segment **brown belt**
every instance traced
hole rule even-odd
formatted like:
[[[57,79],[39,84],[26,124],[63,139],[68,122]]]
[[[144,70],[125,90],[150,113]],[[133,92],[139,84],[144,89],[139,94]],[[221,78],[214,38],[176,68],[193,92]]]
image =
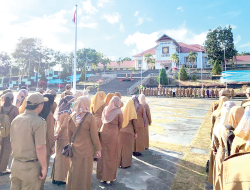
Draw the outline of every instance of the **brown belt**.
[[[39,159],[31,160],[23,161],[15,159],[16,161],[25,162],[37,162],[38,160]]]

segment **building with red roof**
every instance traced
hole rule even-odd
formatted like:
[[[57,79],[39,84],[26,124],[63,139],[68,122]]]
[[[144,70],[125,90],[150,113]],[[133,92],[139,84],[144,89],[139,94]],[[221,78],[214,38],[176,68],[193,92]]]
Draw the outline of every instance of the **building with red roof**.
[[[106,66],[107,68],[111,68],[113,70],[120,69],[124,70],[126,69],[135,68],[136,64],[135,66],[135,60],[130,60],[132,61],[124,61],[120,63],[120,66],[118,65],[116,61],[109,62],[111,63]],[[97,69],[102,70],[103,68],[103,64],[99,63],[98,62]]]

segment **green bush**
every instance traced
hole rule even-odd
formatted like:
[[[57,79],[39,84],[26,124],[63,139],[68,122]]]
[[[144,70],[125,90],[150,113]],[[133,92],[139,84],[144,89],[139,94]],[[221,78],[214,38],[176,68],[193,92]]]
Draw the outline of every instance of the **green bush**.
[[[160,76],[158,77],[157,82],[161,84],[162,85],[168,85],[168,80],[167,75],[165,69],[162,68],[160,72]]]
[[[221,68],[218,62],[216,60],[215,62],[212,69],[212,75],[220,75],[221,73]]]
[[[193,81],[196,81],[197,80],[197,76],[195,75],[193,75],[192,78]]]
[[[188,76],[186,71],[184,67],[184,66],[183,64],[178,74],[178,78],[183,81],[184,81],[188,80]]]
[[[109,71],[113,69],[109,67],[106,69],[109,70]]]
[[[82,70],[81,75],[79,80],[81,81],[85,81],[85,68],[83,66]]]
[[[45,72],[43,72],[41,76],[40,81],[44,81],[47,82],[47,79],[45,75]]]

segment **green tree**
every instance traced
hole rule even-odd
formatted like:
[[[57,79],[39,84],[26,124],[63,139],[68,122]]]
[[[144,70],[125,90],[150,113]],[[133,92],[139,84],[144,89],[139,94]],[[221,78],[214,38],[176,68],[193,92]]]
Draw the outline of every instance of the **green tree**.
[[[147,65],[150,65],[150,69],[153,69],[155,65],[155,60],[153,59],[153,55],[149,53],[148,53],[144,55],[144,60],[146,61]]]
[[[184,67],[184,66],[183,64],[178,74],[178,78],[183,81],[184,81],[188,80],[188,76],[186,71]]]
[[[193,75],[192,78],[193,81],[196,81],[197,80],[197,76],[195,75]]]
[[[158,76],[157,82],[162,85],[167,85],[168,84],[168,80],[167,75],[165,69],[162,68],[160,72],[160,76]]]
[[[81,72],[81,75],[79,80],[81,81],[85,81],[86,83],[85,78],[85,68],[83,68]]]
[[[101,53],[99,53],[100,58],[100,62],[103,66],[104,70],[105,71],[108,64],[110,65],[110,62],[113,61],[109,58],[105,56]]]
[[[188,63],[189,61],[192,65],[192,69],[193,67],[193,66],[196,61],[197,54],[198,53],[194,52],[191,51],[188,55]]]
[[[120,71],[120,66],[124,61],[121,56],[117,61],[117,64],[119,65],[119,69]]]
[[[179,61],[179,54],[175,52],[176,53],[173,53],[170,57],[170,59],[178,65]]]
[[[126,57],[122,60],[125,61],[131,61],[132,59],[128,57]]]
[[[9,74],[10,68],[11,70],[10,57],[7,53],[8,52],[0,52],[0,74],[4,76],[7,76],[5,75]]]
[[[233,35],[232,31],[232,27],[230,25],[227,27],[223,28],[220,26],[218,27],[214,30],[209,30],[208,35],[207,33],[207,38],[205,42],[205,49],[208,57],[213,63],[217,60],[219,64],[223,64],[224,66],[224,50],[221,46],[221,44],[225,44],[225,55],[226,59],[232,59],[237,54],[237,50],[235,49]]]
[[[221,73],[221,68],[218,62],[219,61],[215,61],[212,69],[212,74],[215,75],[220,75]]]
[[[45,71],[44,73],[43,71],[40,79],[40,81],[44,81],[47,82],[47,79],[45,75]]]

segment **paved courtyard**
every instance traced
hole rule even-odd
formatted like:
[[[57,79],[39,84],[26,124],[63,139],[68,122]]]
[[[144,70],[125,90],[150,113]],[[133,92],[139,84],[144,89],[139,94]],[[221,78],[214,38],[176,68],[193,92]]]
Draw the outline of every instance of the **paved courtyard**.
[[[147,100],[148,104],[150,105],[153,123],[150,129],[150,141],[160,142],[180,145],[189,146],[196,133],[203,121],[208,111],[213,100],[202,99],[166,98],[149,97]],[[118,168],[117,177],[117,181],[108,185],[97,180],[95,173],[96,163],[94,163],[94,167],[92,181],[92,190],[99,190],[105,189],[110,190],[125,190],[129,189],[142,190],[164,190],[171,189],[171,186],[176,175],[177,169],[176,165],[183,156],[183,153],[158,148],[150,147],[149,149],[143,152],[142,156],[138,157],[133,157],[133,164],[130,168],[124,169]],[[51,170],[51,166],[53,163],[53,157],[51,160],[50,167],[45,188],[49,190],[65,189],[65,186],[60,186],[52,185],[50,176]],[[0,189],[3,190],[10,188],[9,176],[2,176],[0,179]],[[129,97],[124,97],[121,99],[125,102]]]

